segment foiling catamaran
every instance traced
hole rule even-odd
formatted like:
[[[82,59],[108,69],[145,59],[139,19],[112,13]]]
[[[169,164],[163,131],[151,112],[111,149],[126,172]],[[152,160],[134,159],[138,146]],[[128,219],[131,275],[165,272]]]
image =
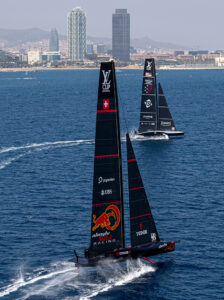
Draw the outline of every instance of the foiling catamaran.
[[[157,89],[156,76],[155,63],[153,58],[149,59],[145,59],[145,63],[143,77],[142,94],[139,129],[135,133],[137,137],[140,136],[174,136],[172,137],[184,135],[184,131],[177,131],[171,114],[164,94],[160,83],[158,84],[159,94],[157,98]]]
[[[108,62],[101,63],[99,82],[96,125],[93,187],[92,206],[91,239],[90,247],[84,251],[84,257],[79,257],[74,249],[74,252],[76,257],[75,261],[78,266],[94,266],[110,259],[117,261],[123,261],[129,259],[146,258],[157,254],[174,251],[175,247],[175,242],[164,242],[160,240],[147,198],[130,138],[128,133],[126,134],[128,171],[129,193],[131,246],[125,246],[124,222],[123,187],[122,172],[121,146],[118,101],[115,72],[114,61]]]

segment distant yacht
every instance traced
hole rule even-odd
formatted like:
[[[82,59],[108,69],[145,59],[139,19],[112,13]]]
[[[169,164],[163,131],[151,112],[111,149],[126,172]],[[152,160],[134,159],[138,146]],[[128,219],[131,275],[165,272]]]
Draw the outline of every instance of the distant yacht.
[[[158,85],[159,93],[157,98],[157,87],[156,78],[155,63],[153,58],[145,60],[145,64],[143,77],[142,96],[140,116],[140,122],[138,131],[134,131],[137,136],[151,136],[155,137],[164,136],[179,136],[184,135],[184,131],[177,131],[171,114],[164,94],[162,88],[161,84]]]

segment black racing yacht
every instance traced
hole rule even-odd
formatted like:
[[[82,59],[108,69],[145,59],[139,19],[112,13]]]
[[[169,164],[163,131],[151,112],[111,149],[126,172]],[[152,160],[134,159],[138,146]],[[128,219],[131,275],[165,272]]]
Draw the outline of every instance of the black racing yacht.
[[[89,248],[85,250],[83,256],[79,256],[74,249],[75,256],[74,260],[78,266],[94,266],[109,260],[116,261],[123,261],[129,259],[146,258],[158,254],[174,251],[175,247],[175,242],[171,241],[161,241],[158,234],[156,227],[148,201],[128,131],[126,135],[127,155],[129,190],[130,224],[131,242],[130,246],[125,246],[124,218],[123,189],[122,170],[121,147],[118,98],[117,92],[114,61],[101,63],[99,81],[97,111],[95,144],[94,167],[91,224],[90,236],[91,236]]]
[[[157,96],[156,72],[155,67],[155,63],[153,58],[149,59],[145,59],[145,63],[143,76],[142,95],[140,116],[140,122],[138,131],[135,131],[136,136],[160,136],[164,135],[173,137],[178,136],[184,135],[184,131],[177,131],[171,114],[164,94],[162,88],[161,84],[159,82],[158,88],[159,92]]]

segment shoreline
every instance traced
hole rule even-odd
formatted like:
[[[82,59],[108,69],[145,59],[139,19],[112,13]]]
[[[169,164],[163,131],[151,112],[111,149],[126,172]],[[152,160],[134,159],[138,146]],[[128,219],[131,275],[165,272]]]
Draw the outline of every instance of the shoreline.
[[[61,67],[57,68],[53,67],[32,67],[26,68],[28,67],[20,68],[0,68],[0,73],[5,73],[24,72],[40,72],[44,71],[61,70],[97,70],[100,68],[98,67],[87,67],[89,66],[83,67],[76,67],[72,66],[74,67]],[[223,70],[224,68],[224,67],[207,66],[187,67],[189,66],[180,67],[176,67],[162,66],[158,67],[157,65],[157,70]],[[143,70],[143,66],[128,65],[130,66],[122,67],[116,67],[117,70]]]

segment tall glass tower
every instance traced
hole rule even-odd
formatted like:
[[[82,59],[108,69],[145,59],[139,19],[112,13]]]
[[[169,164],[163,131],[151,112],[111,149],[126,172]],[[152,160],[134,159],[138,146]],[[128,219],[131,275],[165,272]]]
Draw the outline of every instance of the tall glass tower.
[[[59,50],[59,42],[58,33],[56,29],[57,28],[53,28],[53,30],[52,28],[50,34],[49,47],[49,51],[58,52]]]
[[[83,60],[85,56],[86,48],[86,15],[84,11],[79,7],[75,7],[69,14],[68,12],[67,23],[68,45],[68,55],[71,60]]]
[[[122,61],[129,61],[130,59],[130,14],[127,13],[127,9],[116,9],[114,14],[112,16],[112,54],[113,58]]]

